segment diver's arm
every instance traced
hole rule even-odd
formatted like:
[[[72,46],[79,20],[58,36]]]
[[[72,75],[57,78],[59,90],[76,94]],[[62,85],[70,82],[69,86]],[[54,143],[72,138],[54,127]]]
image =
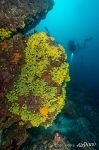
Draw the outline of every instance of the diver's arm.
[[[78,42],[77,44],[77,48],[78,50],[85,49],[88,41],[90,41],[94,38],[92,37],[84,39],[84,41],[83,46],[80,46]]]
[[[83,49],[85,49],[88,41],[90,41],[94,38],[93,37],[89,37],[89,38],[84,39]]]

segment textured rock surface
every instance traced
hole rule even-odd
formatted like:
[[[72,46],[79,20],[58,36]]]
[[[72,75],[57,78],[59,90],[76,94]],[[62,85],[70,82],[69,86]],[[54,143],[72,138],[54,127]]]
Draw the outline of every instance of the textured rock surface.
[[[5,95],[7,91],[9,91],[13,84],[13,83],[19,74],[24,63],[24,57],[23,52],[25,44],[25,38],[21,37],[23,36],[19,34],[16,35],[12,37],[14,38],[7,39],[3,41],[0,42],[0,129],[10,128],[9,127],[17,120],[19,119],[15,117],[10,114],[8,110],[9,106],[9,104],[5,99]]]
[[[22,148],[22,150],[71,150],[69,141],[63,137],[60,133],[56,132],[57,133],[53,133],[53,134],[46,137],[47,136],[43,136],[42,139],[33,144],[32,143],[29,147],[28,145]]]
[[[41,19],[45,18],[46,15],[51,8],[52,10],[52,8],[54,4],[53,0],[1,0],[0,3],[0,28],[6,28],[11,31],[15,32],[20,30],[26,30],[37,25]]]
[[[28,133],[27,135],[26,128],[28,127],[32,127],[29,125],[25,126],[25,125],[20,119],[20,117],[11,114],[8,109],[9,107],[9,102],[7,102],[5,98],[5,94],[11,89],[13,84],[18,77],[22,68],[24,64],[24,49],[26,46],[27,37],[24,37],[21,33],[25,32],[31,28],[36,26],[39,22],[40,20],[45,18],[49,10],[52,9],[53,5],[54,5],[53,0],[4,0],[0,0],[0,150],[10,150],[15,149],[13,150],[18,150],[22,144],[26,141],[27,137]]]
[[[15,123],[8,128],[4,130],[3,131],[2,133],[1,146],[0,145],[1,150],[14,150],[12,149],[17,150],[18,150],[22,144],[26,141],[27,137],[26,129],[25,126],[18,126],[18,122]]]

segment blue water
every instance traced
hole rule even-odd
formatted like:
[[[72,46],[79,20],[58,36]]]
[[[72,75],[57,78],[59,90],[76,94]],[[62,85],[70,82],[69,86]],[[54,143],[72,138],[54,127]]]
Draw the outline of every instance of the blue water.
[[[68,100],[68,104],[56,119],[51,128],[50,128],[45,132],[49,132],[49,133],[57,131],[62,133],[72,143],[85,142],[83,141],[96,142],[98,146],[99,139],[98,141],[99,135],[99,113],[98,109],[99,103],[99,0],[55,0],[55,4],[52,10],[47,14],[46,18],[39,23],[34,30],[47,32],[44,27],[47,27],[49,31],[51,36],[55,37],[56,41],[64,46],[66,50],[68,56],[68,60],[70,67],[70,72],[71,80],[68,86],[67,94]],[[92,40],[88,41],[84,49],[77,51],[73,56],[68,47],[68,41],[73,40],[83,46],[84,39],[92,37]],[[28,34],[33,32],[34,28],[28,32]],[[97,149],[98,150],[99,146]]]
[[[56,41],[62,44],[65,48],[68,55],[70,66],[71,81],[73,86],[76,88],[80,88],[84,90],[92,93],[98,95],[99,91],[99,0],[55,0],[55,4],[53,8],[47,15],[46,19],[42,20],[39,25],[35,28],[38,31],[45,31],[44,27],[46,26],[48,29],[51,35],[55,37]],[[87,43],[86,48],[82,50],[81,50],[75,55],[71,59],[71,54],[69,50],[67,45],[68,41],[72,39],[79,43],[81,45],[83,45],[84,39],[88,38],[90,37],[94,37],[92,38],[94,39]],[[33,29],[28,33],[33,32],[34,29]]]

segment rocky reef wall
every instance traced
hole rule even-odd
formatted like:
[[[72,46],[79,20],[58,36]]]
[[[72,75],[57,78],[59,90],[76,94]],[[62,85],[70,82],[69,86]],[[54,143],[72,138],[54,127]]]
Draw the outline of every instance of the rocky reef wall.
[[[1,0],[0,3],[0,33],[2,28],[5,29],[10,32],[14,33],[14,34],[20,31],[20,32],[29,30],[29,29],[34,27],[39,23],[41,19],[44,19],[49,11],[50,10],[52,9],[54,4],[53,0],[14,0],[16,1],[10,0]]]
[[[10,149],[8,150],[14,149],[16,150],[20,148],[20,147],[26,140],[28,135],[26,132],[26,128],[28,128],[21,120],[19,116],[11,113],[9,110],[10,103],[7,101],[5,96],[7,92],[11,90],[12,87],[14,82],[16,81],[18,77],[21,72],[21,70],[25,63],[24,58],[24,50],[26,46],[26,42],[28,38],[23,33],[36,26],[40,21],[40,20],[45,18],[48,12],[52,9],[54,4],[53,0],[15,0],[17,1],[9,0],[1,0],[0,3],[0,148],[1,150],[5,150]]]
[[[70,79],[69,74],[67,59],[64,48],[60,44],[56,44],[55,39],[43,32],[39,33],[35,33],[29,37],[24,34],[30,29],[35,27],[41,20],[45,18],[48,12],[53,8],[54,4],[54,0],[15,0],[17,1],[9,0],[1,0],[0,3],[0,150],[18,150],[24,148],[23,144],[27,145],[28,139],[31,137],[28,131],[30,129],[35,131],[35,127],[42,126],[46,128],[50,126],[53,122],[57,115],[62,109],[64,105],[65,101],[65,90],[67,83]],[[51,139],[48,137],[46,145],[43,149],[50,149],[50,147],[60,147],[61,150],[65,148],[65,142],[58,133],[52,136],[56,136],[53,142],[49,143]],[[36,146],[33,143],[28,146],[29,149],[33,148],[40,149],[38,140]],[[45,141],[45,137],[41,142],[42,146]]]

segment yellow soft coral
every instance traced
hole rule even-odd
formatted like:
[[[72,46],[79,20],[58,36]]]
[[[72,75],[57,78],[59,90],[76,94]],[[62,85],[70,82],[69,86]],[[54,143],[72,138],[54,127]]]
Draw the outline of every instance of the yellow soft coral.
[[[67,60],[67,56],[63,47],[62,46],[55,43],[53,38],[46,35],[48,34],[41,32],[40,33],[36,33],[30,36],[27,42],[27,45],[24,52],[25,54],[25,63],[18,78],[14,84],[12,91],[9,91],[6,95],[6,97],[10,104],[10,106],[9,110],[14,114],[15,114],[19,115],[21,119],[25,122],[30,122],[32,125],[37,127],[41,125],[45,127],[46,128],[51,125],[53,121],[57,115],[62,109],[64,105],[65,101],[65,97],[66,91],[65,93],[66,84],[69,80],[70,79],[69,74],[68,63],[66,62]],[[19,59],[20,59],[20,55],[19,54],[15,54],[11,62],[16,64]]]
[[[59,59],[61,57],[62,51],[57,48],[58,47],[52,46],[49,48],[48,47],[47,54],[47,55],[53,59]]]
[[[64,80],[69,81],[70,79],[69,74],[68,65],[69,64],[65,63],[63,64],[59,67],[57,67],[53,68],[50,72],[52,77],[52,80],[59,84],[63,84],[62,83]]]
[[[12,32],[7,29],[3,28],[0,28],[0,39],[3,40],[10,37],[12,33]]]

